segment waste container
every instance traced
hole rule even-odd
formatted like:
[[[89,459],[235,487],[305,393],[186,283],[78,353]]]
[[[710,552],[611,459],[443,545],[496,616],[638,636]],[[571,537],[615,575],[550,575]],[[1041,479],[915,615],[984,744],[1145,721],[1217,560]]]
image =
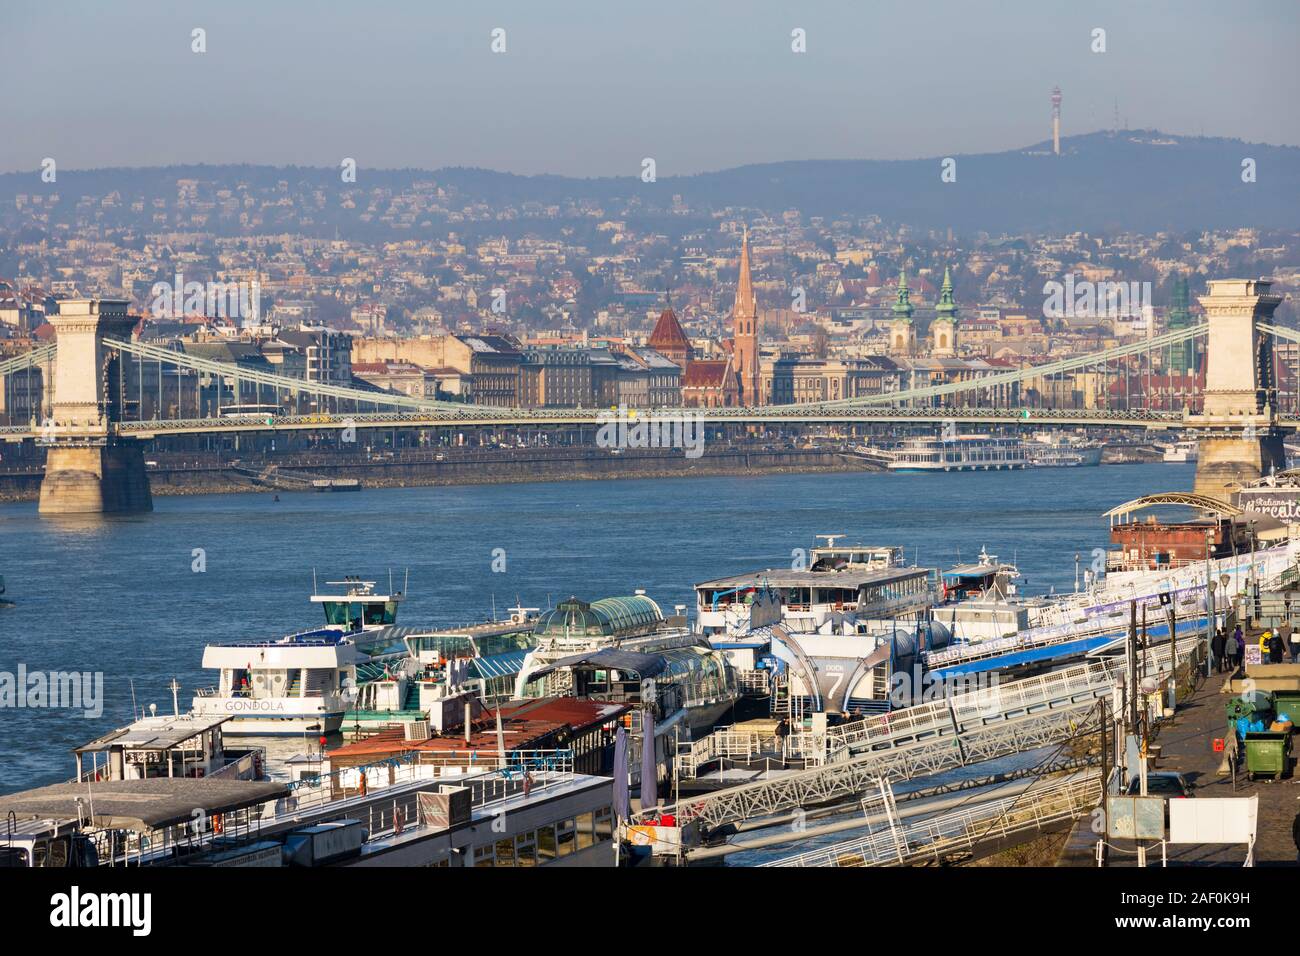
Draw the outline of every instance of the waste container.
[[[1274,702],[1273,710],[1276,714],[1288,714],[1294,722],[1300,721],[1300,690],[1279,690],[1273,692]]]
[[[1246,767],[1248,775],[1252,778],[1259,776],[1270,776],[1275,780],[1281,779],[1288,766],[1291,733],[1251,732],[1245,735]]]

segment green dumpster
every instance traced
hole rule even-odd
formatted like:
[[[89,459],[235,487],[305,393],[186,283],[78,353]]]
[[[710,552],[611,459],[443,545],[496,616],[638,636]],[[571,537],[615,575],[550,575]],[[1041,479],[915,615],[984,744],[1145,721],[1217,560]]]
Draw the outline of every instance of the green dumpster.
[[[1287,768],[1290,751],[1290,733],[1250,732],[1245,734],[1246,767],[1249,777],[1264,776],[1272,776],[1274,780],[1280,779]]]
[[[1300,716],[1300,690],[1288,691],[1273,691],[1275,714],[1286,714],[1291,717],[1294,723]]]

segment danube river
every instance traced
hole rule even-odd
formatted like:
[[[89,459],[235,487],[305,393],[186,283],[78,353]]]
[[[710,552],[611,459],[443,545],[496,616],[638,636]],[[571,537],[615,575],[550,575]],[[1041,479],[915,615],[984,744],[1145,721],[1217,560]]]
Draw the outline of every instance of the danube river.
[[[207,641],[274,637],[317,624],[316,609],[308,603],[314,568],[321,582],[350,574],[377,579],[385,589],[390,568],[399,590],[409,569],[409,590],[398,623],[447,626],[486,618],[518,602],[541,609],[572,594],[587,600],[645,589],[670,614],[673,604],[690,604],[693,582],[759,568],[789,566],[793,549],[812,547],[816,534],[845,533],[846,542],[904,546],[909,560],[939,568],[976,557],[981,548],[1020,565],[1027,592],[1073,589],[1076,552],[1087,567],[1093,549],[1107,546],[1105,510],[1129,498],[1158,491],[1191,489],[1194,465],[1151,464],[970,474],[910,475],[862,473],[596,481],[375,490],[344,494],[257,494],[157,498],[153,514],[110,518],[38,519],[35,503],[0,505],[0,570],[16,608],[0,611],[0,672],[69,671],[103,673],[103,714],[97,718],[63,710],[15,708],[0,711],[0,793],[65,780],[75,771],[69,749],[126,722],[135,706],[171,710],[170,679],[178,679],[183,710],[196,688],[214,683],[199,665]]]

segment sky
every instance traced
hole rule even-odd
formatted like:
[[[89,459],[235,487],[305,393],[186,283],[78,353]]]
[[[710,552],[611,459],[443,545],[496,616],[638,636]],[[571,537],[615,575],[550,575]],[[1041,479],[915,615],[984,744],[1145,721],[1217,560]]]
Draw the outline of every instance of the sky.
[[[524,0],[520,1],[124,0],[114,3],[5,0],[0,5],[0,172],[36,170],[47,156],[66,169],[204,162],[336,166],[347,156],[371,168],[473,166],[526,174],[639,175],[643,158],[654,158],[660,177],[792,159],[891,159],[957,155],[1019,148],[1050,137],[1050,89],[1061,86],[1063,135],[1113,127],[1117,101],[1120,126],[1300,145],[1300,4],[1290,0],[1207,0],[1071,3],[1064,0],[805,0],[801,3],[731,0]],[[206,53],[192,52],[194,29],[206,32]],[[791,50],[796,28],[805,31],[806,53]],[[504,30],[505,53],[491,50],[496,29]],[[1093,52],[1095,29],[1104,29],[1105,52]]]

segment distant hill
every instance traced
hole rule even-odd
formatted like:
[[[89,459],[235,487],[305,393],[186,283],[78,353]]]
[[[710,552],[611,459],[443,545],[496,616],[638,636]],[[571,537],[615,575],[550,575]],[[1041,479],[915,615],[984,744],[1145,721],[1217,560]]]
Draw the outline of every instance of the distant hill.
[[[399,188],[428,179],[493,206],[586,199],[609,205],[634,196],[663,211],[677,194],[698,211],[741,206],[776,213],[796,207],[807,216],[870,217],[923,230],[1006,233],[1130,230],[1144,232],[1250,227],[1292,230],[1300,220],[1300,148],[1254,144],[1220,138],[1182,137],[1145,130],[1095,133],[1063,139],[1061,157],[1050,155],[1050,141],[1009,152],[956,156],[956,182],[941,182],[941,157],[913,160],[795,161],[754,165],[688,176],[666,176],[648,185],[635,176],[582,179],[551,175],[526,176],[462,167],[433,170],[359,170],[358,186]],[[339,186],[338,169],[239,165],[184,166],[59,172],[57,187],[42,184],[36,172],[0,174],[0,217],[13,210],[14,194],[54,190],[71,197],[120,191],[124,197],[175,196],[175,180],[187,178],[270,187],[280,180],[328,189]],[[1242,159],[1255,160],[1257,182],[1242,183]]]
[[[795,161],[754,165],[690,176],[661,178],[654,185],[633,181],[633,189],[658,191],[662,203],[679,193],[691,207],[751,207],[776,212],[796,207],[806,215],[861,217],[872,215],[918,228],[999,233],[1093,231],[1116,228],[1147,232],[1231,227],[1294,228],[1300,220],[1300,148],[1250,144],[1228,139],[1175,137],[1154,131],[1123,131],[1065,138],[1060,157],[1050,154],[1050,141],[1016,151],[956,156],[956,182],[941,182],[941,157],[916,160]],[[601,200],[630,194],[629,179],[572,179],[554,176],[519,176],[478,169],[438,170],[437,179],[487,199],[553,202],[575,195]],[[1257,182],[1242,183],[1242,159],[1255,159]]]

